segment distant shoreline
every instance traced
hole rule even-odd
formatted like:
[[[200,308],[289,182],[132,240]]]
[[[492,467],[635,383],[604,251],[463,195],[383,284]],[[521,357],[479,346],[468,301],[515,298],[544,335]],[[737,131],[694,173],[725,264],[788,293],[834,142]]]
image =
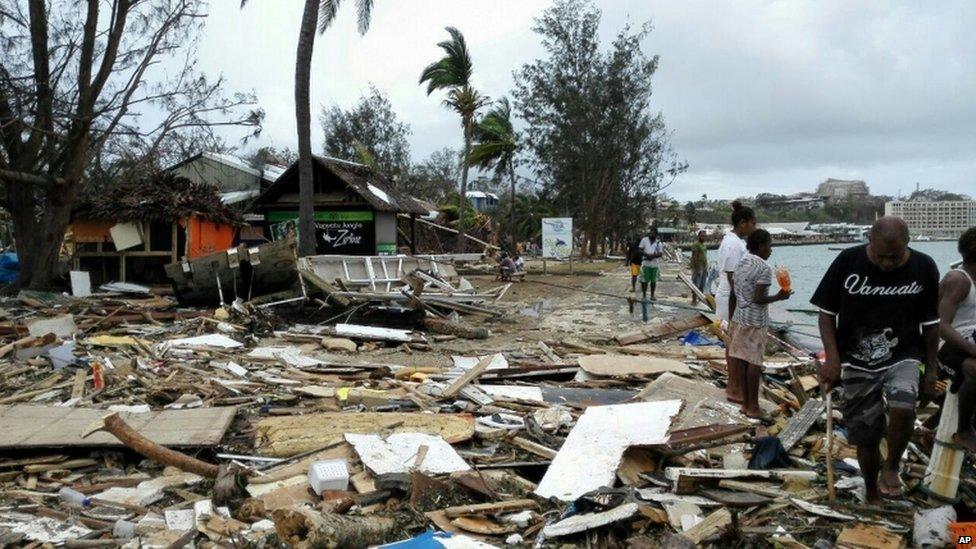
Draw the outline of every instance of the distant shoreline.
[[[804,241],[773,241],[773,247],[790,246],[801,246],[824,245],[834,244],[841,245],[853,245],[863,243],[859,241],[839,239],[832,239],[830,240]],[[715,250],[719,248],[720,243],[716,242],[708,242],[705,247],[709,250]],[[683,251],[690,251],[693,243],[684,243],[676,245]]]

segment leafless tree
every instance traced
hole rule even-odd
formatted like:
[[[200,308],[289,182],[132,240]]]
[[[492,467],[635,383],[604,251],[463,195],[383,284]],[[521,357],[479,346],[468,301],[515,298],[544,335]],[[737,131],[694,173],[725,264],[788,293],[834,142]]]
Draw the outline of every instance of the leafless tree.
[[[145,162],[159,162],[187,147],[215,141],[214,129],[224,126],[247,126],[251,135],[258,132],[264,114],[256,108],[253,94],[224,95],[222,78],[210,79],[196,68],[196,45],[209,5],[203,0],[0,0],[0,145],[0,182],[3,192],[2,203],[11,214],[20,262],[20,286],[35,288],[50,288],[55,281],[60,249],[78,189],[92,173],[109,174],[121,169],[136,169]]]

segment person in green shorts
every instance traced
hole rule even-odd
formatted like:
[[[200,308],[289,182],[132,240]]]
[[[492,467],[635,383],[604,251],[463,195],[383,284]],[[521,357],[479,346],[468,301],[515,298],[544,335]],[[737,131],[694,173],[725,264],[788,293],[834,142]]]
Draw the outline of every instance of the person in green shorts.
[[[641,274],[640,279],[643,299],[647,299],[647,290],[649,284],[651,291],[651,300],[655,300],[656,284],[659,279],[659,259],[663,253],[662,243],[658,241],[657,230],[655,227],[651,227],[648,231],[647,235],[640,241],[639,246],[643,258],[641,266]]]

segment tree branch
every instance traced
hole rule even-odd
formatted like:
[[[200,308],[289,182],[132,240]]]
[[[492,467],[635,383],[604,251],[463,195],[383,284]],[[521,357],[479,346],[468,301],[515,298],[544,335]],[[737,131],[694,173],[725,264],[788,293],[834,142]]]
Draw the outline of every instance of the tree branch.
[[[48,48],[48,17],[44,0],[29,0],[30,32],[35,85],[37,100],[35,119],[35,126],[40,129],[53,130],[53,93],[50,81],[50,60]],[[23,150],[23,156],[29,158],[35,156],[42,143],[44,134],[38,131],[32,131]]]
[[[4,181],[16,183],[24,183],[44,186],[48,186],[52,183],[59,184],[64,182],[58,178],[48,178],[38,175],[24,172],[2,169],[0,169],[0,181]]]

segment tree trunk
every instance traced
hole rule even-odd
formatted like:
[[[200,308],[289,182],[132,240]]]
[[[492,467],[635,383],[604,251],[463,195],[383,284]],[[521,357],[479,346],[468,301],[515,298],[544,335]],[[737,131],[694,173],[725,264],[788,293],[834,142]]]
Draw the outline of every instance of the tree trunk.
[[[465,117],[464,122],[464,153],[462,164],[462,175],[460,187],[458,218],[458,238],[456,246],[456,253],[463,253],[465,248],[465,219],[464,215],[466,202],[466,197],[468,174],[469,170],[468,163],[471,148],[473,117]]]
[[[510,226],[509,231],[509,235],[513,245],[513,251],[516,241],[515,218],[516,177],[514,169],[514,165],[511,161],[509,164],[509,170],[511,183],[510,196],[510,201],[509,222]]]
[[[58,268],[61,248],[68,223],[74,196],[74,186],[68,184],[56,185],[40,192],[47,193],[49,197],[38,199],[34,194],[39,191],[31,185],[21,184],[7,185],[8,198],[19,260],[18,285],[23,288],[42,290],[55,289],[59,272]],[[46,209],[39,213],[36,206],[38,202],[46,204]]]
[[[315,35],[319,12],[319,0],[306,0],[300,29],[296,55],[295,84],[295,102],[298,139],[299,169],[299,256],[315,255],[316,251],[314,212],[314,175],[311,145],[310,110],[310,74]]]

